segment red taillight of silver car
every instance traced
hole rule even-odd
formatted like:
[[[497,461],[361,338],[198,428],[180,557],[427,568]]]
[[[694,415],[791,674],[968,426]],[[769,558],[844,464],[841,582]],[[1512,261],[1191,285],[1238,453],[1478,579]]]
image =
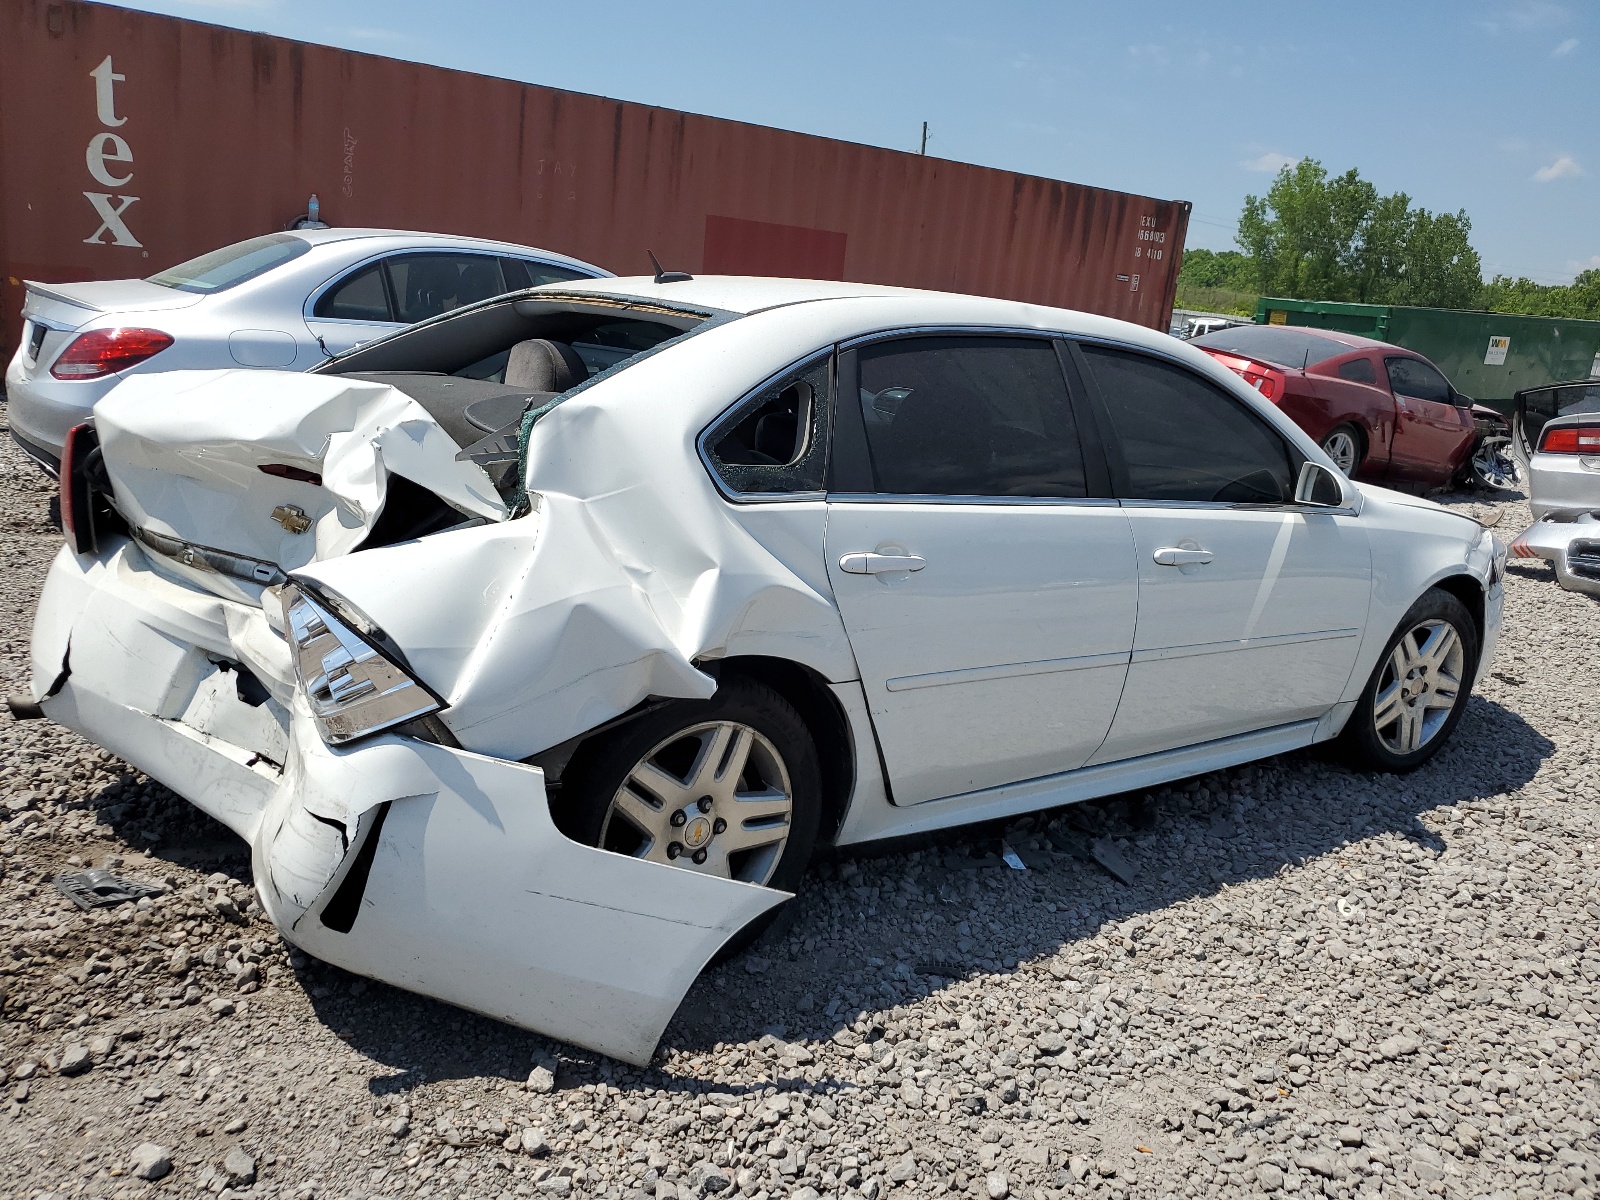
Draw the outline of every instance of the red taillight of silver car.
[[[1545,428],[1538,451],[1545,453],[1594,455],[1600,455],[1600,426],[1559,426]]]
[[[159,330],[144,328],[114,328],[89,331],[76,337],[63,351],[51,367],[50,374],[55,378],[63,380],[95,379],[136,365],[147,360],[173,344],[173,336]]]

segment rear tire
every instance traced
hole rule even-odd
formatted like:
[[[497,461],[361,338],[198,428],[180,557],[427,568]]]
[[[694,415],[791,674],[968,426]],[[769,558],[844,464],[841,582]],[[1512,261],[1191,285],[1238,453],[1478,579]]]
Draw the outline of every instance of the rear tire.
[[[1365,769],[1393,773],[1407,773],[1426,763],[1449,739],[1464,713],[1478,665],[1480,648],[1477,628],[1465,605],[1451,593],[1434,587],[1412,605],[1387,644],[1340,738],[1352,764]]]
[[[799,888],[815,845],[821,810],[821,771],[810,731],[793,707],[773,688],[733,675],[706,701],[673,701],[585,745],[563,774],[559,817],[562,827],[578,841],[606,850],[790,892]],[[778,909],[731,939],[721,958],[749,945],[772,921]]]
[[[1342,423],[1333,428],[1324,438],[1321,444],[1323,450],[1347,478],[1352,478],[1364,458],[1363,442],[1360,434],[1352,424]]]

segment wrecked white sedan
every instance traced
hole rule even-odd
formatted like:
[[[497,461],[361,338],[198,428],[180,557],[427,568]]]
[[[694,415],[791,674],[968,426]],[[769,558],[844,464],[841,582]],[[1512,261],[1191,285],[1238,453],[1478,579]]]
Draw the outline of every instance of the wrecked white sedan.
[[[1357,759],[1381,770],[1420,766],[1451,734],[1498,635],[1504,551],[1485,530],[1437,505],[1345,480],[1305,434],[1207,355],[1135,325],[1021,303],[826,282],[670,277],[549,285],[448,314],[347,354],[305,377],[234,371],[132,377],[72,437],[62,475],[66,546],[47,577],[33,639],[33,707],[117,753],[247,838],[262,903],[288,939],[325,961],[634,1062],[644,1062],[697,972],[792,893],[813,851],[1035,810],[1158,783],[1342,736]]]

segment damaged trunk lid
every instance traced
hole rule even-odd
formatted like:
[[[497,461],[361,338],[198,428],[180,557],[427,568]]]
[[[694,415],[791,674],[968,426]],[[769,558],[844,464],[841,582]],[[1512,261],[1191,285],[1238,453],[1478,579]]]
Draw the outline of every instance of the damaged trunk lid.
[[[261,590],[309,563],[335,558],[372,544],[389,544],[468,522],[505,520],[507,507],[484,469],[458,457],[461,447],[436,417],[410,396],[389,384],[343,376],[230,370],[135,375],[118,386],[95,406],[98,457],[116,509],[134,539],[170,568],[217,594],[258,604]]]

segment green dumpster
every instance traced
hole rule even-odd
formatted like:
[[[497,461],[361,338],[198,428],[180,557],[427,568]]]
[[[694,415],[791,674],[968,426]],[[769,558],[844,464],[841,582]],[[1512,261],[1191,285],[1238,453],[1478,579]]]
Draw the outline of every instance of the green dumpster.
[[[1357,334],[1406,347],[1432,360],[1459,391],[1509,415],[1517,391],[1557,382],[1600,377],[1600,322],[1473,311],[1299,300],[1262,297],[1254,317],[1257,323],[1314,327]]]

